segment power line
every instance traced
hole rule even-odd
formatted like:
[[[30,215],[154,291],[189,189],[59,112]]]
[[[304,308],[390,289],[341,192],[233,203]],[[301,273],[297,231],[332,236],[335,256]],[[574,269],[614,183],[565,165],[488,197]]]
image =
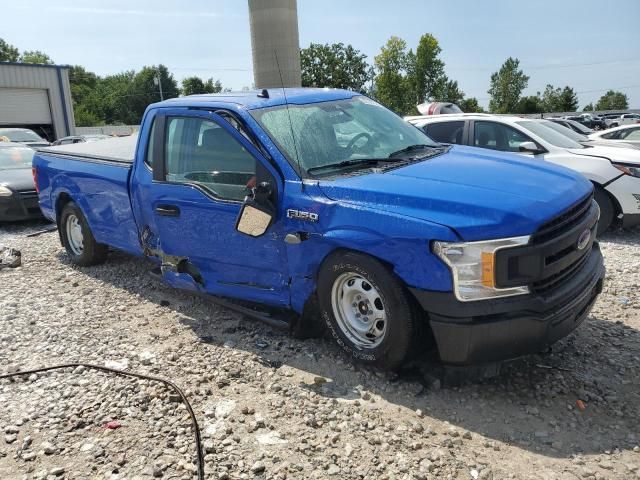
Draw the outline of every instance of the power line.
[[[522,64],[521,66],[523,70],[537,70],[546,69],[569,68],[611,64],[640,61],[640,58],[630,58],[628,59],[624,59],[601,61],[583,63],[563,64],[547,64],[526,66],[526,64]],[[444,67],[454,70],[477,71],[487,71],[495,69],[497,67],[473,67],[453,66],[447,65]]]

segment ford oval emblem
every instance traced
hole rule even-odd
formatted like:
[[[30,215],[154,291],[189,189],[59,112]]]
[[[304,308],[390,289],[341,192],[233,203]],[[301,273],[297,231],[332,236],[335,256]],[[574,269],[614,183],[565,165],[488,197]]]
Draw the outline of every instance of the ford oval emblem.
[[[591,238],[591,234],[590,230],[587,229],[582,232],[579,237],[577,243],[577,249],[579,250],[583,250],[588,245]]]

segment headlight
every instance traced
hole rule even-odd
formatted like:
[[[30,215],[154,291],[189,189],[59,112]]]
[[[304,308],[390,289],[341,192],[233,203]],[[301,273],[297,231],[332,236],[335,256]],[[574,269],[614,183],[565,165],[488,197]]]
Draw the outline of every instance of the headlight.
[[[8,188],[4,186],[0,185],[0,197],[8,197],[13,195],[13,191]]]
[[[617,163],[613,163],[613,166],[624,173],[624,174],[640,178],[640,167],[623,164]]]
[[[433,252],[445,262],[452,270],[455,296],[461,301],[470,301],[525,294],[529,293],[529,287],[523,286],[504,288],[497,288],[495,280],[495,255],[498,250],[524,245],[529,242],[529,236],[523,236],[513,238],[476,242],[449,243],[445,242],[433,242]]]

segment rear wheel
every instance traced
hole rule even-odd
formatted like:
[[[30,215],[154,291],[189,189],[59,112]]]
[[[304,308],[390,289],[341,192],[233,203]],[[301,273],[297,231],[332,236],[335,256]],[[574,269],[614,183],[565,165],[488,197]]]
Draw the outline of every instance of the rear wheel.
[[[86,266],[95,265],[104,262],[107,252],[107,246],[96,242],[85,218],[81,211],[75,203],[71,202],[64,206],[61,213],[59,226],[62,242],[71,260],[76,264],[80,266]]]
[[[612,201],[609,195],[600,187],[595,188],[594,198],[600,209],[600,218],[598,223],[597,234],[600,235],[606,231],[613,223],[615,213],[615,209]]]
[[[410,296],[399,279],[384,265],[378,261],[365,255],[352,252],[342,252],[328,259],[322,267],[318,281],[318,295],[322,316],[331,334],[343,350],[360,361],[387,369],[396,369],[408,358],[418,340],[420,316]]]

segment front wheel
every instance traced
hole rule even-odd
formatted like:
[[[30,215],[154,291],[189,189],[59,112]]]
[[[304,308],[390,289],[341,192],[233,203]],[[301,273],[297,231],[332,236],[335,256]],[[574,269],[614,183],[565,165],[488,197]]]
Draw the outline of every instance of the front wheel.
[[[101,263],[105,260],[107,252],[107,246],[99,243],[95,239],[84,216],[78,206],[74,202],[70,202],[63,207],[61,214],[59,228],[62,242],[71,260],[76,264],[80,266],[86,266],[95,265]]]
[[[392,370],[397,368],[410,356],[418,339],[420,315],[412,299],[399,279],[385,266],[377,260],[362,254],[351,252],[341,252],[327,259],[320,272],[318,280],[318,291],[320,307],[323,319],[332,335],[345,352],[363,362]]]
[[[594,198],[600,209],[600,218],[598,223],[597,232],[598,236],[605,232],[612,224],[614,219],[615,211],[613,203],[608,194],[600,187],[595,187]]]

